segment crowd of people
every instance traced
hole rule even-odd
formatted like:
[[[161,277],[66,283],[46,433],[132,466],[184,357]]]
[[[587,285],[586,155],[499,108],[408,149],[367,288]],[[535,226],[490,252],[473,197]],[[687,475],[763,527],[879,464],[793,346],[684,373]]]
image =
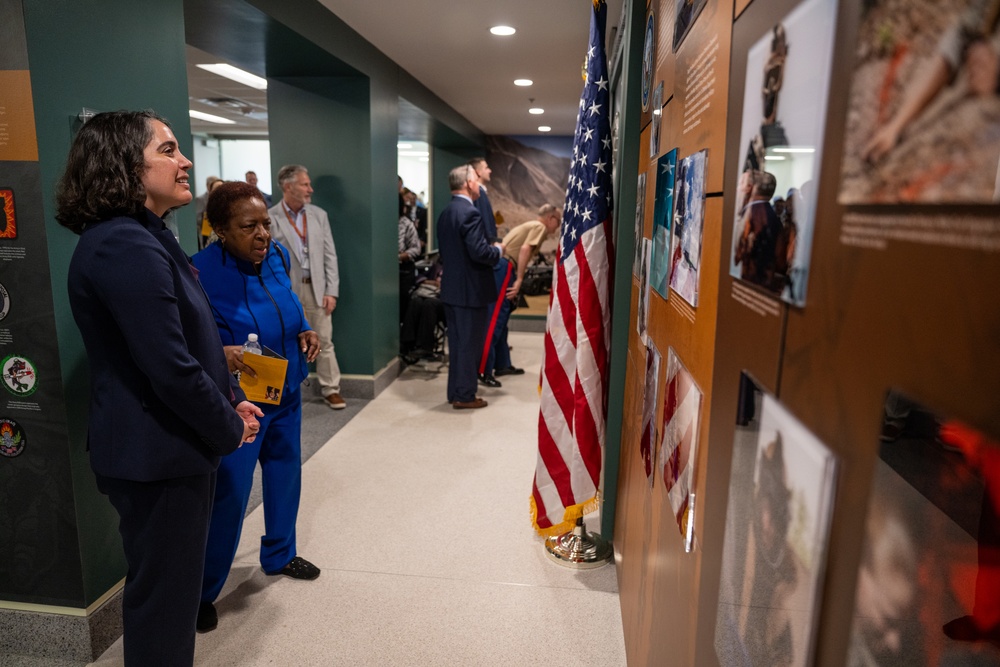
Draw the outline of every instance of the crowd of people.
[[[258,555],[264,574],[312,581],[321,570],[296,552],[296,525],[301,489],[302,385],[314,361],[325,406],[344,409],[330,317],[339,297],[338,258],[327,213],[311,203],[313,190],[307,167],[292,164],[278,170],[281,199],[274,205],[251,170],[244,181],[225,181],[212,176],[196,202],[198,253],[189,258],[163,217],[193,200],[187,160],[166,120],[149,111],[97,113],[75,136],[57,191],[57,221],[80,237],[67,272],[70,304],[92,366],[88,448],[98,487],[117,511],[128,571],[123,594],[124,650],[127,665],[192,665],[196,633],[214,630],[219,621],[215,604],[233,564],[257,464],[261,466],[265,529]],[[477,382],[505,373],[524,373],[511,365],[505,337],[507,314],[524,278],[524,265],[559,220],[559,212],[548,204],[539,211],[541,220],[523,224],[499,240],[485,187],[490,171],[484,159],[454,168],[448,178],[453,195],[437,222],[438,262],[423,262],[427,246],[426,208],[400,183],[399,234],[402,340],[410,354],[435,355],[433,337],[443,314],[449,345],[448,400],[456,410],[486,406],[476,395]],[[287,360],[283,379],[266,378],[267,394],[251,392],[261,358],[244,352],[244,341],[256,341],[263,355]]]
[[[544,241],[561,224],[561,211],[553,204],[543,204],[538,210],[538,218],[516,226],[500,239],[487,187],[493,173],[485,158],[478,157],[451,170],[449,180],[452,198],[437,220],[438,259],[417,270],[414,263],[418,256],[413,201],[399,178],[400,343],[403,360],[411,364],[423,359],[439,360],[438,325],[445,325],[449,353],[448,402],[456,409],[479,409],[489,404],[487,400],[477,396],[477,385],[493,388],[503,387],[498,377],[524,374],[524,370],[513,365],[508,340],[508,320],[518,301],[528,267]],[[426,249],[424,239],[419,251]]]

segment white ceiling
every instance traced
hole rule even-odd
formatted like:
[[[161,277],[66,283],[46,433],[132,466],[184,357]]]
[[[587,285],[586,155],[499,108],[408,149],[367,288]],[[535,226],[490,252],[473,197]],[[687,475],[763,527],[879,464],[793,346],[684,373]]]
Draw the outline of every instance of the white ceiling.
[[[571,135],[574,129],[582,83],[581,73],[588,44],[591,0],[476,0],[415,2],[411,0],[320,0],[328,9],[487,135],[539,135],[538,126],[550,125],[552,135]],[[265,93],[225,80],[193,67],[193,62],[215,62],[219,61],[189,46],[189,88],[193,108],[240,120],[239,126],[214,125],[191,119],[194,132],[255,134],[266,130],[266,124],[235,112],[221,113],[195,100],[217,97],[232,97],[250,102],[253,109],[267,101]],[[624,0],[608,0],[607,43],[611,45]],[[500,24],[512,26],[518,31],[511,37],[492,36],[488,28]],[[532,87],[516,87],[513,82],[517,78],[533,79]],[[543,115],[528,114],[531,105],[546,109]]]

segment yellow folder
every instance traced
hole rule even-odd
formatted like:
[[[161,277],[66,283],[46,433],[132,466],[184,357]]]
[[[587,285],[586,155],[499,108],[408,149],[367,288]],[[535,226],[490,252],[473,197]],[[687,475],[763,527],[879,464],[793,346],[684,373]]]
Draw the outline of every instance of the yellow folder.
[[[247,373],[241,374],[240,385],[249,401],[260,403],[279,404],[281,399],[287,367],[287,360],[268,348],[263,346],[264,355],[247,352],[243,353],[243,362],[257,373],[255,378]]]

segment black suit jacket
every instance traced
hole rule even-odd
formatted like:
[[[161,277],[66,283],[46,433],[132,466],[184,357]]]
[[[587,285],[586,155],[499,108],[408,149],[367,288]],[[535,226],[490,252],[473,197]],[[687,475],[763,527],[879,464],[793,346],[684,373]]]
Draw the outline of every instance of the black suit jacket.
[[[496,299],[497,293],[492,267],[500,260],[500,251],[488,242],[481,215],[470,201],[462,197],[454,196],[439,216],[436,229],[443,271],[441,282],[440,300],[446,304],[465,307],[482,307]]]
[[[232,407],[245,397],[229,373],[221,342],[208,300],[186,255],[160,219],[149,211],[137,218],[121,217],[88,226],[82,233],[69,268],[68,283],[71,308],[85,344],[90,367],[91,391],[88,438],[92,469],[102,476],[138,481],[152,481],[211,473],[218,467],[219,455],[236,450],[243,436],[243,421]]]

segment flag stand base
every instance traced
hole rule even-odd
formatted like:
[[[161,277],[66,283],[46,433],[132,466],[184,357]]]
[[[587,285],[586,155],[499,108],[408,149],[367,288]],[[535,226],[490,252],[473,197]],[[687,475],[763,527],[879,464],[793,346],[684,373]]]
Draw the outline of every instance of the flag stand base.
[[[597,534],[587,532],[581,516],[572,531],[556,536],[547,538],[545,542],[546,552],[550,559],[563,566],[575,569],[592,569],[600,567],[608,563],[613,555],[613,550],[610,544]]]

